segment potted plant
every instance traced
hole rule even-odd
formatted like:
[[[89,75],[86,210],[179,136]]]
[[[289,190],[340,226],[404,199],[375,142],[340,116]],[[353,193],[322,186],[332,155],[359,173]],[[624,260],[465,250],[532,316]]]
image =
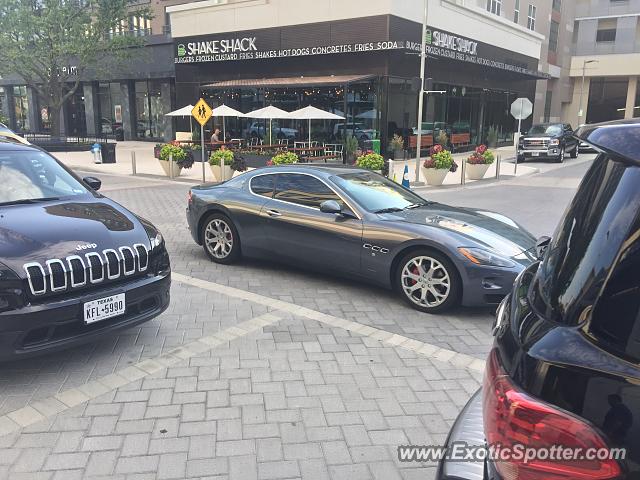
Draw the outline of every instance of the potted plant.
[[[439,186],[443,184],[445,178],[448,172],[452,169],[454,162],[451,152],[443,148],[442,145],[437,144],[430,148],[430,157],[424,162],[422,170],[423,174],[429,185]]]
[[[344,150],[346,157],[347,163],[352,164],[355,158],[356,152],[359,146],[358,139],[351,135],[346,135],[344,142]]]
[[[404,141],[403,137],[397,134],[394,134],[390,143],[391,148],[394,153],[394,160],[404,160]]]
[[[442,145],[440,146],[446,147],[448,144],[449,139],[447,134],[445,130],[440,130],[436,138],[437,144]]]
[[[468,179],[475,180],[479,180],[483,179],[489,167],[495,160],[494,154],[484,145],[479,145],[471,156],[468,157],[467,162],[466,174]]]
[[[212,152],[209,159],[210,168],[215,179],[219,182],[231,179],[233,175],[232,165],[234,160],[234,153],[223,146]]]
[[[498,131],[496,127],[492,125],[493,126],[490,126],[487,132],[487,141],[488,145],[490,148],[494,148],[497,146],[498,140]]]
[[[231,165],[231,169],[236,172],[243,172],[247,170],[248,168],[245,160],[243,156],[239,154],[234,154],[234,159],[232,164]]]
[[[266,164],[271,166],[276,165],[282,165],[293,164],[298,163],[299,158],[298,155],[292,152],[280,152],[272,157],[272,159]]]
[[[384,159],[381,155],[371,151],[368,151],[363,155],[359,157],[356,161],[356,167],[362,168],[374,171],[381,174],[384,167]]]
[[[192,167],[194,161],[193,156],[191,151],[181,147],[175,141],[162,146],[160,151],[159,162],[167,176],[176,177],[180,175],[182,169],[184,168],[188,169]]]

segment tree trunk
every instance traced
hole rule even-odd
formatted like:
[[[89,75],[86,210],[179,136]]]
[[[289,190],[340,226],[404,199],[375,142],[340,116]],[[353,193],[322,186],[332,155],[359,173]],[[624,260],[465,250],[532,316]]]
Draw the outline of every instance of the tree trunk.
[[[52,139],[56,139],[60,137],[60,119],[61,105],[56,105],[58,106],[52,104],[48,107],[49,111],[49,116],[51,128],[51,132],[50,134]]]

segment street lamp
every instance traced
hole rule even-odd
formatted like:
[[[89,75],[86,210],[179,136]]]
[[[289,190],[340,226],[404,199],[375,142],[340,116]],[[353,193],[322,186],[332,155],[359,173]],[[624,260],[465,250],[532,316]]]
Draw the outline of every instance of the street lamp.
[[[582,73],[582,80],[580,94],[579,108],[578,115],[580,120],[583,116],[583,103],[584,87],[585,81],[586,65],[589,64],[594,63],[598,63],[598,60],[584,60],[583,62]],[[580,122],[583,123],[585,122]]]
[[[418,184],[420,178],[421,142],[422,118],[424,105],[425,83],[425,72],[426,50],[426,36],[428,12],[428,0],[424,0],[423,21],[421,35],[421,54],[420,77],[420,82],[421,82],[419,95],[416,143],[416,152],[415,183]]]

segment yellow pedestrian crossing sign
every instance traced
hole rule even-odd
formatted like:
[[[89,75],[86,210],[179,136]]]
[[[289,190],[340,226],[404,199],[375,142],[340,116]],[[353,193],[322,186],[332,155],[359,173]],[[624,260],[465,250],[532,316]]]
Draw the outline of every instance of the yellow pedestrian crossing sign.
[[[191,113],[194,118],[199,122],[202,127],[208,122],[212,115],[212,110],[210,106],[206,102],[204,99],[200,98],[196,105],[194,107]]]

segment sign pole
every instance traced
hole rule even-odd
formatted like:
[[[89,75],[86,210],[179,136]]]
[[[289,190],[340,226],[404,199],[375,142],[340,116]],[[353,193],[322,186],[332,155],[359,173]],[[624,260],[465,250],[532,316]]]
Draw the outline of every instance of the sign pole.
[[[204,132],[204,127],[201,123],[201,143],[202,163],[202,180],[204,184],[206,182],[205,171],[205,153]]]
[[[522,114],[520,114],[518,120],[518,145],[519,143],[519,139],[521,135]],[[516,147],[516,157],[514,171],[514,176],[518,175],[517,174],[518,165],[518,161],[517,144]],[[520,111],[522,112],[524,109],[524,100],[522,97],[520,100]]]

